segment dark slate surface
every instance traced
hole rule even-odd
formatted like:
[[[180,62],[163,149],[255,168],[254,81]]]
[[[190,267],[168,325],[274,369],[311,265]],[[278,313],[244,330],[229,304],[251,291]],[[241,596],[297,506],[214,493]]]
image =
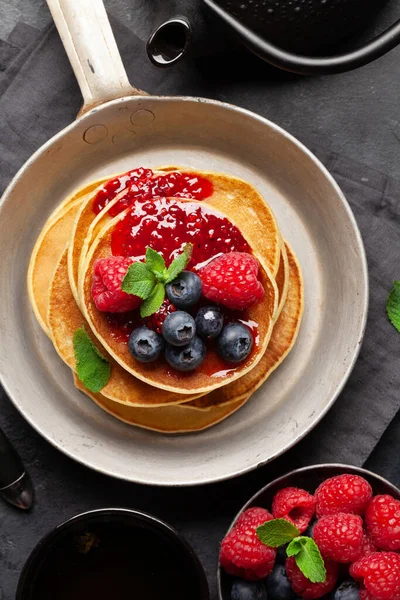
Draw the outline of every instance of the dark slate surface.
[[[219,541],[234,514],[248,497],[272,477],[298,465],[334,460],[368,466],[400,486],[400,414],[396,414],[399,404],[400,371],[398,367],[400,339],[384,318],[384,303],[392,279],[400,277],[399,255],[400,183],[399,48],[379,61],[356,72],[325,78],[306,79],[277,72],[253,57],[233,51],[210,58],[211,43],[204,52],[197,45],[195,57],[169,71],[158,71],[147,62],[143,48],[143,39],[157,18],[155,10],[161,3],[150,0],[109,0],[106,4],[110,12],[127,69],[133,83],[152,93],[196,94],[236,103],[276,121],[313,149],[333,173],[349,199],[365,240],[371,276],[371,304],[366,338],[361,355],[350,381],[335,406],[315,430],[295,449],[263,469],[236,480],[203,488],[181,490],[152,488],[119,482],[92,472],[76,464],[43,441],[23,420],[2,392],[0,399],[0,424],[18,449],[30,472],[36,488],[36,501],[31,514],[24,514],[0,503],[0,600],[13,600],[20,570],[30,551],[43,534],[62,520],[82,511],[103,506],[128,506],[152,512],[168,521],[183,533],[199,554],[210,581],[212,600],[216,600],[215,571]],[[20,165],[42,143],[74,118],[80,106],[79,91],[43,0],[0,0],[0,185],[2,190]],[[376,30],[400,16],[397,1],[387,3],[379,23],[370,28]],[[185,1],[169,2],[170,7],[184,7]],[[199,0],[187,1],[194,8]]]

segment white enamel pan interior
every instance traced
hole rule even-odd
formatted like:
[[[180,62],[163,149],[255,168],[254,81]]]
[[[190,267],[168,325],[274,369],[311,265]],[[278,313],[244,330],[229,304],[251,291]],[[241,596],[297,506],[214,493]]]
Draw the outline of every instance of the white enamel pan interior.
[[[149,96],[130,87],[101,0],[47,0],[82,91],[84,102],[80,117],[39,149],[17,174],[2,198],[0,213],[0,243],[4,250],[0,264],[1,323],[0,378],[14,404],[37,431],[64,453],[94,469],[126,480],[159,485],[195,485],[233,477],[262,465],[291,447],[321,419],[339,394],[356,360],[365,327],[368,298],[367,268],[362,242],[353,215],[339,187],[318,160],[299,142],[276,125],[248,111],[223,103],[196,98]],[[65,367],[35,321],[26,293],[26,272],[32,247],[49,214],[69,193],[96,178],[143,165],[149,167],[168,163],[226,172],[245,178],[257,187],[273,207],[283,233],[298,255],[305,276],[305,314],[298,341],[291,355],[242,409],[224,422],[201,433],[177,436],[163,435],[131,427],[107,415],[74,388],[70,371]]]

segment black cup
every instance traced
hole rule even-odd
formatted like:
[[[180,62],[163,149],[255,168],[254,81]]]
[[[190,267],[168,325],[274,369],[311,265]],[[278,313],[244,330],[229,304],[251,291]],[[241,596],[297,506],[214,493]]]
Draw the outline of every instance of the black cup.
[[[167,524],[153,516],[134,510],[109,508],[92,511],[78,515],[61,524],[43,538],[33,550],[22,571],[17,588],[16,600],[45,600],[47,592],[48,598],[75,597],[118,598],[134,597],[139,591],[139,596],[153,599],[186,598],[193,600],[209,600],[209,589],[203,568],[192,548],[176,531]],[[127,555],[124,548],[132,549],[135,554],[126,570],[120,558]],[[129,585],[129,594],[125,596],[121,586]],[[87,586],[93,595],[84,596]],[[64,571],[68,568],[64,565],[69,565],[68,577]],[[111,592],[109,597],[106,589],[109,585]],[[146,566],[147,558],[152,562]]]

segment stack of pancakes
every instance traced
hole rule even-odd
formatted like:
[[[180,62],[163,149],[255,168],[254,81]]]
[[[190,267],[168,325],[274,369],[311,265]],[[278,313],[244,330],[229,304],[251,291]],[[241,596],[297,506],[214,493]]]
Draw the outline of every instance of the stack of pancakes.
[[[139,363],[130,355],[127,346],[114,338],[105,315],[97,310],[91,296],[93,265],[96,260],[111,255],[111,235],[115,226],[130,209],[112,218],[109,211],[127,192],[120,192],[97,216],[93,210],[93,199],[110,177],[94,182],[65,199],[49,217],[34,247],[28,271],[28,291],[37,320],[62,359],[73,371],[75,386],[111,415],[130,424],[166,433],[199,431],[223,420],[241,407],[288,355],[296,340],[303,311],[303,285],[300,267],[293,251],[281,235],[271,209],[255,188],[243,180],[224,174],[195,171],[191,168],[168,166],[153,170],[155,177],[171,171],[189,172],[211,180],[214,193],[200,204],[230,220],[239,230],[250,246],[260,265],[260,277],[265,291],[264,298],[248,310],[248,317],[258,323],[258,341],[249,359],[225,371],[209,375],[200,370],[184,377],[172,377],[164,361],[154,364]],[[99,394],[90,393],[76,376],[76,361],[73,344],[74,331],[83,325],[111,366],[111,377]],[[186,202],[181,197],[173,201]]]

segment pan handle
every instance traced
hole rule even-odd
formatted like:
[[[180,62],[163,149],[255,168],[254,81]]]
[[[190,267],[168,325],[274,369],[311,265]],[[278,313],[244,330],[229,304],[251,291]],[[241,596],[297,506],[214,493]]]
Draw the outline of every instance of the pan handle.
[[[118,98],[130,95],[143,95],[144,93],[131,86],[121,59],[105,8],[102,0],[47,0],[48,5],[81,90],[84,102],[80,114],[84,114],[94,107],[105,102]]]

